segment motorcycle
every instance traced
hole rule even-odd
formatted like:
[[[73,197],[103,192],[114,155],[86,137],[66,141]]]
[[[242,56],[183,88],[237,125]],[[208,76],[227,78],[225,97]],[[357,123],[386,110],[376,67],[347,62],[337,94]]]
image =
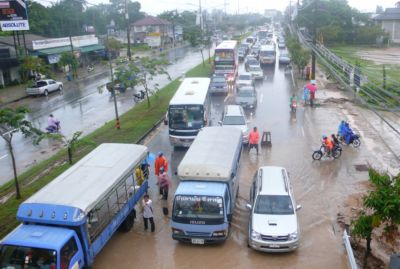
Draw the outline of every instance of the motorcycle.
[[[54,127],[53,125],[49,126],[48,126],[45,128],[48,134],[51,134],[58,133],[61,128],[59,120]]]
[[[94,66],[93,65],[89,65],[87,68],[88,73],[92,72],[93,70],[94,72]]]
[[[292,101],[290,106],[291,110],[292,113],[296,113],[297,105],[297,104],[296,100],[294,100]]]
[[[319,150],[317,150],[313,152],[312,156],[313,160],[321,160],[322,157],[328,157],[332,156],[334,159],[338,159],[341,155],[342,151],[342,149],[339,145],[335,145],[331,152],[331,155],[328,155],[328,152],[324,144],[323,143]]]
[[[138,93],[134,93],[134,101],[137,102],[138,102],[145,99],[145,92],[144,90],[140,90]]]
[[[341,136],[342,135],[337,134],[337,137],[340,143],[342,144],[351,145],[355,148],[358,148],[361,144],[360,138],[359,135],[352,132],[349,143],[346,141],[345,137]]]

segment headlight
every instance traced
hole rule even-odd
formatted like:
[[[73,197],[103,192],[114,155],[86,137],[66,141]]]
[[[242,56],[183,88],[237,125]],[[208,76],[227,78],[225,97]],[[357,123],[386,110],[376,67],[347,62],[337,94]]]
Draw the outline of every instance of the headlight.
[[[215,237],[225,237],[227,234],[226,230],[223,230],[219,231],[213,232],[212,236]]]
[[[184,234],[183,230],[178,229],[174,228],[172,228],[172,233],[176,235],[183,235]]]
[[[261,240],[261,234],[253,230],[252,230],[251,234],[251,238],[254,240]]]
[[[289,235],[289,240],[297,240],[298,238],[298,233],[296,232],[292,233]]]

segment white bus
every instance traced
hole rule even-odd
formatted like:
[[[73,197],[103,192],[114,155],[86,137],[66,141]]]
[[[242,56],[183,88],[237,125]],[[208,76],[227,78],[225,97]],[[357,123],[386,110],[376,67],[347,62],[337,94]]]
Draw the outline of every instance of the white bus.
[[[236,40],[226,40],[221,43],[215,48],[214,61],[214,66],[213,66],[215,74],[223,74],[227,76],[227,79],[235,79],[238,69],[238,45]]]
[[[185,78],[171,100],[169,106],[167,114],[169,129],[169,136],[172,146],[189,147],[197,135],[200,129],[209,124],[210,114],[210,99],[209,92],[210,78]]]
[[[268,64],[274,64],[276,59],[276,55],[275,46],[273,45],[263,45],[260,50],[259,57],[260,63],[261,65]]]

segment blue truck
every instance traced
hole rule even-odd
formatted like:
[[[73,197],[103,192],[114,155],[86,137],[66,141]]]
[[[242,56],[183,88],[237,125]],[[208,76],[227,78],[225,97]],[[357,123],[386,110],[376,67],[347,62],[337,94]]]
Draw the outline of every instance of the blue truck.
[[[75,164],[20,205],[17,214],[17,219],[22,223],[0,241],[0,268],[15,269],[23,268],[70,269],[91,268],[95,257],[118,229],[128,231],[132,228],[136,216],[135,205],[148,190],[148,181],[138,182],[135,176],[135,169],[141,169],[143,163],[147,160],[148,152],[147,147],[140,145],[107,143],[99,146]]]
[[[239,183],[238,172],[242,147],[242,131],[234,127],[218,126],[216,127],[206,127],[201,130],[188,150],[178,167],[178,175],[180,182],[175,193],[172,214],[171,226],[172,230],[172,238],[179,241],[195,244],[205,244],[222,242],[226,240],[229,234],[229,224],[232,218],[239,187]]]

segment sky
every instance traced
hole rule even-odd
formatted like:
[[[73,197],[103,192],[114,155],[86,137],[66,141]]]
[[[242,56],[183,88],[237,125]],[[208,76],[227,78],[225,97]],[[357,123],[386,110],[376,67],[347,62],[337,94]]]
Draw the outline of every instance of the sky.
[[[200,1],[203,9],[212,10],[213,8],[218,9],[224,9],[225,6],[227,13],[237,13],[238,9],[240,13],[255,12],[262,13],[263,10],[268,9],[275,9],[283,11],[289,4],[290,0],[136,0],[142,5],[141,10],[151,15],[156,15],[163,12],[163,11],[177,9],[178,11],[189,10],[197,10],[199,6]],[[368,12],[374,12],[377,5],[381,5],[384,8],[393,7],[398,0],[348,0],[349,5],[361,11]],[[90,4],[109,3],[109,0],[85,0]],[[49,5],[50,2],[55,2],[55,0],[35,0],[44,5]],[[293,5],[298,1],[296,0],[291,0]],[[224,1],[226,4],[224,7]]]

